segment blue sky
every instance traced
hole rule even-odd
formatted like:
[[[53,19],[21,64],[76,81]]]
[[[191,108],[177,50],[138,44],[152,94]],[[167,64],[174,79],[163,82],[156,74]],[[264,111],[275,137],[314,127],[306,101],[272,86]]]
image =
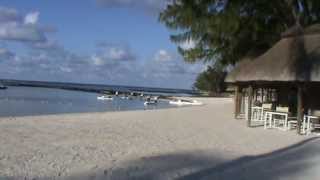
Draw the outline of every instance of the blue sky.
[[[197,74],[206,67],[202,64],[186,64],[176,50],[176,45],[169,41],[170,32],[164,25],[158,22],[158,13],[164,6],[167,0],[82,0],[57,0],[53,1],[33,0],[24,1],[18,0],[2,0],[0,4],[0,78],[6,78],[36,80],[61,81],[88,83],[146,86],[180,88],[191,88]],[[192,42],[185,45],[192,46]]]

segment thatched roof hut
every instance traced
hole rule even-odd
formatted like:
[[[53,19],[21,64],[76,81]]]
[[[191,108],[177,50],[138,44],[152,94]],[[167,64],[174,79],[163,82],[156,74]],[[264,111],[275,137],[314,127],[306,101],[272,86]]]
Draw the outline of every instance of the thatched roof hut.
[[[289,92],[296,91],[296,111],[299,122],[308,108],[316,108],[320,109],[320,103],[315,103],[320,97],[320,69],[320,25],[313,25],[313,26],[303,29],[299,26],[295,26],[282,34],[282,39],[278,42],[270,49],[260,56],[256,58],[246,58],[238,63],[232,71],[228,75],[225,81],[238,87],[235,98],[236,104],[235,109],[236,115],[238,114],[241,97],[241,89],[248,88],[247,94],[249,95],[249,107],[251,106],[255,89],[260,88],[276,88],[282,98],[282,99],[287,97]],[[250,108],[248,110],[250,115]]]
[[[283,34],[283,38],[264,54],[255,59],[246,58],[245,60],[239,62],[233,70],[229,74],[226,79],[227,83],[256,82],[262,81],[269,82],[320,82],[320,25],[314,25],[304,30],[295,27],[294,30],[291,29]]]

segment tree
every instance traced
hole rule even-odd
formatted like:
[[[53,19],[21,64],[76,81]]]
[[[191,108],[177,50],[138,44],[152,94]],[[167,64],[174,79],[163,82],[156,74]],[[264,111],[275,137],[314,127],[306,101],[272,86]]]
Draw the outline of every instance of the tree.
[[[170,29],[174,31],[171,36],[171,40],[178,44],[191,40],[195,42],[195,47],[188,49],[184,49],[178,46],[179,51],[187,62],[193,62],[201,60],[217,62],[224,65],[233,64],[247,55],[259,55],[269,48],[281,38],[281,33],[295,24],[299,24],[303,27],[320,22],[320,0],[173,0],[160,15],[159,20],[163,23]]]
[[[227,73],[221,68],[218,66],[213,67],[209,66],[206,71],[203,72],[199,74],[194,85],[195,89],[208,92],[211,94],[214,94],[223,92],[225,89],[225,87],[224,80]]]

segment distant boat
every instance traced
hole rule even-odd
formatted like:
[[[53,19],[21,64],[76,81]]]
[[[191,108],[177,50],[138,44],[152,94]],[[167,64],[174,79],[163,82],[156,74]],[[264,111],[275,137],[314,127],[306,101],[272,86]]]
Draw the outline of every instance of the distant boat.
[[[0,84],[0,89],[3,90],[9,88],[7,87],[2,84]]]
[[[121,99],[126,99],[127,100],[131,98],[128,96],[122,96]]]
[[[158,98],[156,97],[154,98],[148,97],[144,103],[145,106],[152,105],[157,105],[158,101]]]
[[[113,100],[113,97],[109,96],[101,95],[102,96],[98,96],[97,99],[100,100]]]
[[[181,106],[186,105],[192,105],[196,106],[203,105],[203,103],[195,100],[186,100],[179,99],[175,100],[169,101],[169,104]]]
[[[144,104],[145,106],[152,105],[157,105],[157,102],[155,101],[145,101]]]

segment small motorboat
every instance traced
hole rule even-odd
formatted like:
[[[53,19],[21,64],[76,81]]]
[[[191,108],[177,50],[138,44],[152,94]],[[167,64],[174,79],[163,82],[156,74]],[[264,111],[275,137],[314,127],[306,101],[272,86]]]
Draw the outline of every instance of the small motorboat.
[[[126,100],[130,99],[129,96],[123,96],[120,98]]]
[[[144,106],[153,105],[157,105],[157,101],[145,101],[144,104]]]
[[[2,84],[0,84],[0,90],[3,90],[9,88],[7,87]]]
[[[113,98],[114,97],[110,96],[100,95],[102,96],[98,96],[97,99],[100,100],[113,100]]]
[[[175,100],[169,101],[169,104],[181,106],[186,105],[191,105],[196,106],[203,105],[203,103],[195,100],[188,100],[179,99]]]
[[[158,101],[157,97],[155,100],[155,98],[147,97],[145,102],[144,103],[145,106],[152,105],[157,105]]]

